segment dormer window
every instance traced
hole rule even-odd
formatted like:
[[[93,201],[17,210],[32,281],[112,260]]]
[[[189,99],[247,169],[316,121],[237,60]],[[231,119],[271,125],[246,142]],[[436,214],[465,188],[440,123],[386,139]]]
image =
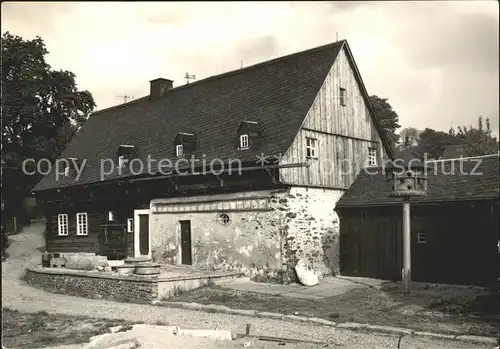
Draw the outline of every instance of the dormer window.
[[[183,145],[181,144],[177,145],[176,146],[176,156],[180,156],[179,157],[184,155],[183,149]]]
[[[194,133],[181,132],[177,134],[174,142],[175,152],[175,156],[179,157],[188,156],[193,153],[196,148],[196,137]]]
[[[69,177],[73,176],[76,172],[77,170],[77,166],[80,167],[80,162],[78,158],[72,158],[74,157],[65,159],[65,162],[63,162],[64,170],[64,175],[65,177]]]
[[[118,164],[117,169],[122,170],[127,164],[127,163],[133,159],[136,153],[136,149],[135,146],[131,145],[120,145],[117,152],[118,162]]]
[[[251,148],[258,146],[262,130],[260,123],[253,121],[243,121],[240,125],[238,131],[238,149],[243,150]]]
[[[245,149],[249,148],[249,139],[248,134],[242,134],[244,135],[240,135],[240,149]]]
[[[126,163],[126,159],[125,156],[122,155],[118,157],[118,166],[119,168],[123,168],[124,167]]]

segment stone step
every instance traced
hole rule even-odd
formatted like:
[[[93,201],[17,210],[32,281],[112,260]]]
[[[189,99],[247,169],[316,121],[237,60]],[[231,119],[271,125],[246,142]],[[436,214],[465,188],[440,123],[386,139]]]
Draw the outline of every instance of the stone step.
[[[132,257],[130,257],[124,260],[125,265],[126,264],[136,264],[150,262],[152,261],[152,259],[148,257],[136,257],[138,258]]]

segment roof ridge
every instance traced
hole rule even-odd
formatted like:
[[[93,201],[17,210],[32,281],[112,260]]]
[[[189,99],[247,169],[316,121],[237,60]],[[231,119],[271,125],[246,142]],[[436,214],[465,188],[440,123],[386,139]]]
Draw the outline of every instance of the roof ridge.
[[[442,161],[442,162],[446,161],[461,160],[476,159],[483,158],[487,158],[500,157],[500,151],[497,153],[490,154],[475,156],[470,156],[468,157],[462,156],[458,158],[442,159],[434,159],[428,160],[425,162],[438,162]]]
[[[196,85],[202,84],[202,83],[237,74],[246,71],[270,64],[278,62],[282,60],[288,59],[294,56],[307,53],[311,53],[333,47],[341,43],[343,44],[346,40],[345,39],[320,46],[311,48],[305,50],[299,51],[285,55],[251,65],[247,66],[243,68],[236,69],[202,79],[192,83],[179,86],[171,90],[178,90]]]
[[[168,93],[174,92],[215,80],[245,72],[263,66],[274,63],[306,53],[312,53],[326,49],[335,47],[337,45],[347,42],[346,38],[338,41],[320,46],[315,47],[281,56],[241,68],[210,76],[192,83],[181,85],[174,88],[170,89]],[[90,115],[91,116],[107,111],[113,110],[134,104],[149,97],[149,94],[132,101],[102,109],[95,112]]]

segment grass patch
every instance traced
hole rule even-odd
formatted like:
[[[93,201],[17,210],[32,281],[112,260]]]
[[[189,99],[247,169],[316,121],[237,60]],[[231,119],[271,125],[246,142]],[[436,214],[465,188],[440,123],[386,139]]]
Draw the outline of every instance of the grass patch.
[[[205,287],[187,292],[169,299],[171,301],[195,302],[205,304],[217,304],[227,306],[231,308],[291,314],[297,313],[302,316],[316,317],[337,322],[353,322],[409,328],[414,330],[455,334],[468,334],[490,336],[498,336],[498,292],[471,287],[437,285],[414,283],[412,289],[412,295],[402,297],[400,284],[388,282],[380,288],[358,288],[336,296],[317,299],[292,298],[284,296],[232,290],[221,287]]]
[[[9,348],[23,348],[27,349],[36,348],[43,348],[44,346],[67,345],[83,343],[87,343],[90,337],[106,333],[110,327],[122,325],[133,324],[123,320],[112,320],[86,317],[55,314],[49,314],[43,311],[36,313],[22,313],[18,311],[7,308],[2,308],[2,326],[3,344]]]

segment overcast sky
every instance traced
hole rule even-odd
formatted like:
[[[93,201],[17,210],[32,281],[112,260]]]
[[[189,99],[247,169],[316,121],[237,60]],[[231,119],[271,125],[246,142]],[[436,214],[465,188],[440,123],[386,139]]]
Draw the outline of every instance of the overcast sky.
[[[38,35],[43,38],[49,51],[48,62],[56,69],[70,70],[76,74],[79,88],[88,90],[93,94],[99,109],[122,103],[124,99],[117,96],[129,95],[138,98],[149,94],[149,80],[162,77],[174,80],[174,86],[185,84],[184,73],[195,74],[198,79],[240,68],[241,63],[249,65],[336,41],[336,32],[339,39],[347,39],[369,93],[387,98],[399,115],[402,126],[422,129],[428,127],[447,131],[451,126],[475,124],[479,114],[491,118],[492,127],[498,135],[499,101],[499,6],[497,1],[427,2],[286,2],[142,3],[92,2],[72,3],[2,3],[2,32],[8,31],[29,40]]]

